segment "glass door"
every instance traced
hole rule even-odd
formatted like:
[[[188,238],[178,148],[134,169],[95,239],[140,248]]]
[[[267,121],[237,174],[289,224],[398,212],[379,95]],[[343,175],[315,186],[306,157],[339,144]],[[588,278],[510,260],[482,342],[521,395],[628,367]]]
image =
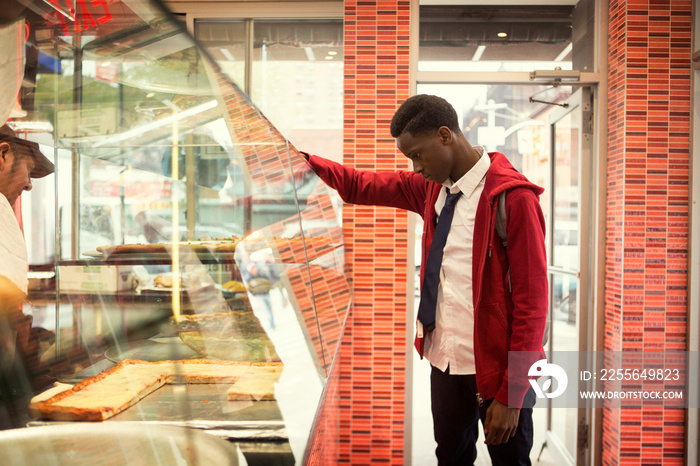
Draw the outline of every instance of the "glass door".
[[[559,108],[550,115],[550,136],[551,154],[548,247],[550,287],[550,336],[547,350],[549,362],[578,360],[580,368],[586,364],[588,323],[590,308],[587,298],[590,294],[589,279],[590,203],[589,196],[591,155],[592,135],[592,114],[591,93],[589,87],[576,90]],[[557,464],[586,464],[588,456],[589,420],[589,410],[567,405],[564,399],[553,398],[548,400],[548,420],[547,445],[558,460]]]

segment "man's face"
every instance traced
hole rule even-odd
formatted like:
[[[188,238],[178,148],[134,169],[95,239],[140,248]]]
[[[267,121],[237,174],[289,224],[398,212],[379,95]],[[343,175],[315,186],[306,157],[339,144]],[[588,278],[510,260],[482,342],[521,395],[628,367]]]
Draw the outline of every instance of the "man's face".
[[[402,133],[399,137],[396,138],[397,146],[401,152],[413,162],[413,171],[427,179],[440,184],[448,179],[453,167],[453,158],[449,143],[452,135],[450,130],[446,127],[442,127],[435,131],[418,135],[413,135],[407,132]]]
[[[23,191],[32,189],[30,173],[34,167],[34,160],[32,156],[27,153],[20,158],[9,144],[4,142],[0,144],[0,191],[7,199],[12,206]],[[29,151],[21,145],[16,145],[16,150],[21,151]]]

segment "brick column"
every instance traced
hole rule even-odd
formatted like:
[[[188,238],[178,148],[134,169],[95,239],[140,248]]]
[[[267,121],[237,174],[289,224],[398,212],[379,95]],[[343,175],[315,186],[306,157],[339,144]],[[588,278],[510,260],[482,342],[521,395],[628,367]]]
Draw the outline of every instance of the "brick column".
[[[611,0],[609,7],[609,126],[607,179],[605,351],[681,351],[686,350],[688,241],[691,73],[691,0]],[[684,410],[646,405],[640,409],[616,409],[605,406],[603,414],[603,464],[684,464]]]
[[[343,210],[343,233],[346,246],[346,256],[354,293],[354,305],[347,322],[339,354],[327,385],[326,395],[308,454],[308,464],[404,464],[405,454],[404,435],[406,359],[406,332],[413,332],[413,328],[406,329],[408,288],[408,228],[407,213],[394,209],[357,206],[345,206]],[[409,95],[409,39],[410,1],[345,0],[344,58],[345,74],[344,123],[344,164],[369,171],[408,169],[408,160],[399,154],[389,130],[391,118],[398,107]]]
[[[340,354],[340,463],[364,465],[379,462],[402,465],[404,457],[404,429],[406,352],[407,272],[408,242],[407,213],[396,209],[354,206],[345,206],[343,212],[343,226],[348,263],[351,270],[355,300]],[[345,33],[344,164],[361,169],[391,171],[408,168],[408,160],[399,154],[389,130],[390,122],[395,110],[409,95],[409,1],[345,0]]]

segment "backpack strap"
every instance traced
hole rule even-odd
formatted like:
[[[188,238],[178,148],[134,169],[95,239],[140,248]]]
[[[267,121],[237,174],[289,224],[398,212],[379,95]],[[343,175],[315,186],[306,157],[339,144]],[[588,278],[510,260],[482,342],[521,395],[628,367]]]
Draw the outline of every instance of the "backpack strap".
[[[495,224],[495,229],[501,240],[504,249],[507,253],[507,234],[506,225],[507,221],[506,214],[505,201],[506,191],[502,191],[498,197],[498,201]],[[512,288],[510,278],[510,266],[508,266],[507,276],[509,287],[509,292],[512,293]]]
[[[504,249],[507,249],[507,236],[506,225],[507,221],[506,212],[505,199],[507,190],[499,193],[497,210],[496,217],[496,223],[495,227],[497,233],[501,239]]]
[[[504,249],[507,251],[507,229],[506,231],[507,218],[505,200],[507,191],[504,191],[499,194],[495,225],[496,231],[500,238]],[[542,344],[543,346],[547,344],[551,325],[549,313],[548,311],[546,322],[545,331]],[[510,273],[510,265],[508,268],[507,275],[509,287],[509,292],[512,293],[512,289]]]

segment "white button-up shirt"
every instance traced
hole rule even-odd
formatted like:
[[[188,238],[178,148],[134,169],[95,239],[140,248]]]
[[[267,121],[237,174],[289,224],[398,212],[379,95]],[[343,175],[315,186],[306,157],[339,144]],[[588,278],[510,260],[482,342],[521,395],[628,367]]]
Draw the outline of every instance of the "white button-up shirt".
[[[445,246],[441,268],[437,299],[435,329],[426,337],[424,351],[425,356],[431,364],[444,372],[449,366],[450,374],[460,375],[475,374],[474,339],[474,318],[472,276],[473,239],[475,218],[479,199],[483,191],[486,174],[490,165],[490,159],[481,146],[474,146],[481,156],[478,162],[461,178],[455,182],[449,179],[444,184],[453,194],[461,190],[462,194],[455,206],[455,212]],[[442,189],[434,207],[439,215],[444,206],[447,195]]]
[[[23,235],[12,207],[6,197],[0,193],[0,274],[8,279],[18,287],[26,295],[28,282],[27,275],[28,265],[26,247]]]

